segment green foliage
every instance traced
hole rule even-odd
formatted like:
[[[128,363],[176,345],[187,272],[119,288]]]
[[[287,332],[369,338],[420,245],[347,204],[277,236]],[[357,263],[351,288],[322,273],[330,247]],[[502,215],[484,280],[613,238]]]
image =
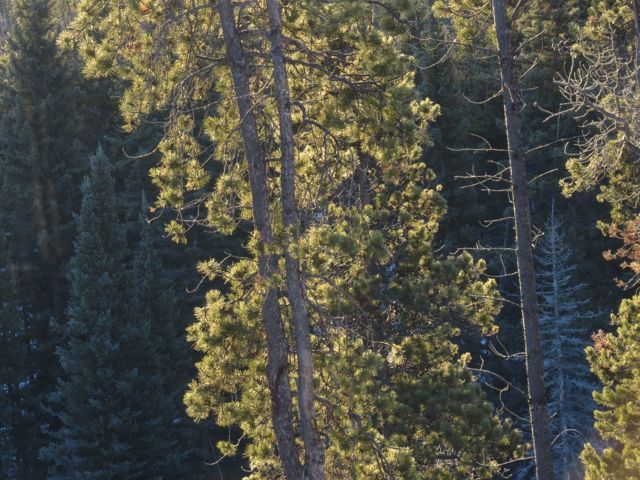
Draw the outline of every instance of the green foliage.
[[[22,202],[27,217],[33,225],[20,231],[33,236],[24,240],[37,245],[38,255],[47,263],[69,251],[71,232],[70,218],[79,194],[75,186],[82,174],[85,162],[78,153],[78,140],[80,132],[76,97],[78,93],[75,67],[57,51],[56,44],[56,27],[49,11],[49,0],[25,1],[14,2],[12,25],[0,67],[0,77],[2,81],[2,129],[0,137],[3,163],[15,180],[11,194],[15,196],[13,203]]]
[[[250,182],[231,78],[215,2],[172,0],[11,0],[0,7],[0,311],[0,478],[195,478],[204,462],[190,451],[198,438],[181,413],[185,379],[197,373],[184,398],[189,416],[209,426],[215,421],[221,430],[203,442],[205,455],[245,456],[253,480],[282,477],[272,426],[261,309],[267,287],[276,286],[288,336],[292,326],[281,270],[260,279],[255,259],[267,251],[253,227]],[[524,373],[520,363],[505,363],[479,345],[479,336],[495,334],[500,292],[508,299],[516,287],[510,275],[487,281],[486,276],[512,271],[510,206],[500,197],[462,186],[464,175],[502,172],[505,156],[496,151],[459,151],[468,147],[505,149],[503,115],[499,98],[473,105],[496,94],[498,74],[490,2],[475,0],[300,0],[282,1],[287,67],[291,87],[300,225],[295,237],[281,225],[278,121],[271,76],[269,28],[264,2],[234,2],[267,171],[271,218],[276,240],[269,252],[280,258],[285,245],[300,260],[311,314],[317,418],[327,453],[326,478],[383,479],[444,479],[493,478],[520,452],[518,431],[497,415],[466,366],[481,348],[483,364],[518,385]],[[509,1],[523,92],[523,126],[531,180],[533,223],[540,224],[561,179],[569,198],[560,205],[577,265],[575,277],[587,281],[592,303],[606,309],[622,296],[610,287],[614,267],[594,260],[604,248],[637,275],[639,176],[635,18],[631,0]],[[611,334],[598,333],[588,359],[603,384],[597,426],[602,439],[592,439],[583,454],[588,479],[640,477],[638,442],[638,295],[622,304]],[[604,123],[596,109],[581,107],[589,149],[565,150],[563,138],[575,138],[580,128],[563,115],[543,123],[547,114],[564,108],[558,86],[570,64],[607,81],[592,102],[624,120]],[[73,216],[80,204],[80,180],[86,169],[86,153],[101,140],[116,162],[111,174],[104,159],[96,159],[85,193],[69,284],[64,273],[73,249]],[[146,176],[157,188],[150,210],[177,246],[155,244],[155,232],[139,217],[139,196]],[[508,351],[518,351],[521,332],[512,320],[516,311],[508,305],[497,319]],[[180,324],[194,305],[200,305],[188,335],[197,352],[185,353]],[[499,253],[483,251],[484,261],[449,252],[476,245],[501,247]],[[171,283],[212,287],[212,291],[174,298]],[[591,190],[612,209],[608,220],[583,192]],[[593,225],[599,217],[601,230],[625,245],[604,245]],[[500,391],[508,409],[521,413],[527,405]],[[77,76],[80,63],[71,46],[80,51],[87,80]],[[290,372],[295,372],[296,352],[290,352]],[[479,224],[493,218],[508,218],[504,223]],[[58,342],[62,371],[53,351]],[[119,100],[122,118],[113,110]]]
[[[605,334],[601,332],[594,336],[595,344],[586,351],[593,371],[602,383],[602,390],[593,394],[601,409],[595,412],[597,429],[604,443],[589,443],[581,455],[586,469],[586,479],[591,480],[634,478],[640,477],[640,432],[637,427],[640,417],[640,296],[636,296],[622,302],[619,312],[611,318],[616,329],[614,333]]]
[[[23,392],[29,387],[29,378],[30,372],[28,368],[29,350],[28,346],[27,325],[25,314],[18,301],[18,294],[15,282],[15,275],[11,271],[11,264],[7,260],[9,248],[0,240],[0,246],[5,247],[3,262],[6,266],[0,281],[0,343],[0,378],[3,382],[0,386],[0,403],[3,407],[0,412],[0,479],[17,479],[19,474],[25,470],[24,459],[18,454],[24,451],[25,441],[29,436],[32,425],[22,419],[22,413],[33,407]]]
[[[7,431],[12,438],[15,457],[6,465],[15,464],[14,478],[44,478],[45,466],[38,458],[38,450],[46,441],[43,431],[53,420],[43,407],[45,398],[54,386],[59,372],[49,325],[50,318],[61,319],[66,301],[66,287],[62,267],[70,256],[72,231],[71,222],[79,196],[77,186],[83,172],[84,160],[78,155],[79,121],[77,114],[77,77],[73,64],[56,50],[57,31],[49,0],[17,0],[10,5],[11,26],[0,48],[0,202],[2,209],[0,216],[1,247],[0,266],[3,295],[3,335],[14,339],[15,344],[8,349],[3,372],[12,372],[3,383],[11,391],[4,406],[13,416]]]
[[[461,328],[495,332],[492,320],[498,309],[494,282],[480,280],[485,266],[466,255],[443,257],[434,255],[432,245],[446,207],[432,173],[421,161],[422,147],[430,142],[426,129],[440,111],[431,101],[417,99],[414,83],[414,58],[406,53],[407,29],[397,16],[411,15],[423,4],[397,1],[389,11],[365,2],[339,1],[323,3],[300,1],[284,9],[284,30],[292,43],[288,59],[296,139],[298,201],[304,223],[298,244],[289,246],[302,262],[312,317],[318,423],[327,440],[327,477],[384,478],[391,474],[402,478],[490,478],[513,453],[518,440],[509,423],[501,423],[461,363],[455,341]],[[160,146],[161,162],[150,174],[160,190],[156,206],[177,208],[178,216],[166,229],[177,241],[184,241],[187,228],[180,225],[191,198],[201,198],[207,211],[206,225],[226,235],[252,219],[247,167],[237,129],[239,121],[227,63],[213,60],[225,57],[215,10],[206,5],[184,10],[181,4],[153,3],[112,4],[96,16],[89,2],[80,2],[80,12],[68,38],[82,31],[81,49],[90,75],[120,75],[131,83],[120,104],[126,121],[134,127],[146,112],[169,105],[174,111]],[[220,427],[239,427],[249,442],[246,448],[253,479],[278,478],[280,470],[270,418],[264,335],[261,326],[261,306],[267,285],[257,282],[256,258],[264,248],[254,234],[246,245],[251,256],[229,265],[207,260],[198,267],[204,278],[224,280],[226,287],[209,292],[189,331],[189,338],[204,356],[198,364],[198,377],[185,397],[189,415],[200,421],[213,416]],[[247,52],[251,89],[260,100],[256,113],[262,145],[268,158],[280,156],[272,125],[277,116],[266,73],[252,54]],[[260,5],[244,5],[240,19],[244,31],[259,32],[267,29]],[[252,51],[269,51],[264,37],[250,32],[243,39]],[[206,107],[203,119],[188,113],[211,97],[211,88],[217,92],[215,113]],[[279,164],[272,162],[269,173],[270,194],[277,199]],[[274,220],[278,254],[290,235]],[[219,443],[220,452],[230,455],[238,451],[233,442]],[[220,173],[210,180],[206,165],[214,160]],[[282,289],[282,279],[276,274],[268,281]],[[288,323],[288,306],[282,301],[282,310]],[[211,156],[207,141],[216,146]]]
[[[357,336],[349,331],[363,330],[351,316],[353,324],[349,329],[336,318],[324,313],[336,326],[319,326],[329,321],[315,315],[318,335],[314,338],[319,426],[328,439],[326,471],[331,478],[386,478],[391,474],[403,478],[467,478],[471,471],[480,478],[489,478],[499,468],[496,464],[512,455],[519,438],[508,423],[502,424],[492,413],[492,408],[462,365],[452,361],[458,348],[448,340],[453,333],[448,326],[433,327],[421,334],[395,334],[396,340],[387,342],[362,339],[376,332],[364,331]],[[189,414],[197,419],[205,419],[213,414],[221,426],[239,425],[252,440],[246,451],[255,474],[250,478],[272,478],[279,474],[279,465],[273,448],[274,440],[269,424],[270,415],[265,374],[265,347],[260,326],[260,292],[246,290],[247,279],[255,274],[255,265],[235,264],[232,270],[231,293],[225,296],[214,290],[207,295],[207,305],[196,312],[197,322],[189,329],[190,337],[197,349],[207,353],[198,365],[199,380],[193,383],[185,399]],[[377,316],[360,314],[359,321],[394,329],[403,329],[401,316],[387,326],[381,316],[394,313],[392,308],[383,308]],[[219,444],[221,453],[232,454],[237,452],[231,443]],[[493,458],[482,465],[477,465],[478,458]],[[340,293],[330,290],[332,297],[341,297]],[[345,318],[351,317],[340,307]]]
[[[131,253],[126,247],[122,225],[115,211],[114,183],[108,160],[101,150],[90,159],[90,175],[82,185],[83,197],[81,210],[77,220],[77,238],[69,272],[71,287],[67,322],[55,324],[61,339],[57,352],[63,371],[57,390],[51,401],[61,427],[51,433],[51,443],[40,452],[49,465],[48,479],[102,479],[113,478],[150,479],[179,478],[185,473],[184,450],[175,445],[176,427],[173,421],[180,418],[175,400],[178,393],[174,373],[179,351],[174,323],[175,303],[159,276],[159,266],[147,233],[143,229],[141,239]]]

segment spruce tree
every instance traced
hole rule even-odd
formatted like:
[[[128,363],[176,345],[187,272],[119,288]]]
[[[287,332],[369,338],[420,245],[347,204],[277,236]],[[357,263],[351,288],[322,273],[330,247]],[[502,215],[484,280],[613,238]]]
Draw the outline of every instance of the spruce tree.
[[[12,13],[12,25],[1,66],[2,88],[0,98],[2,105],[0,140],[3,171],[12,181],[4,184],[3,193],[10,207],[22,207],[25,224],[14,229],[14,235],[24,235],[13,240],[29,245],[17,260],[24,266],[29,266],[43,278],[36,279],[47,292],[38,292],[41,301],[56,314],[64,307],[64,297],[60,283],[60,264],[66,260],[71,249],[72,213],[79,197],[77,186],[85,162],[78,153],[79,126],[75,71],[74,67],[56,48],[57,27],[52,19],[50,0],[20,1],[14,2]]]
[[[13,426],[19,432],[14,435],[19,478],[44,478],[45,466],[38,458],[38,451],[46,442],[45,430],[51,426],[52,419],[43,407],[45,398],[55,386],[55,380],[59,373],[49,323],[53,319],[62,320],[66,300],[66,285],[62,268],[70,256],[72,231],[71,221],[79,196],[78,183],[82,176],[84,162],[78,154],[76,146],[78,127],[75,69],[69,61],[58,52],[56,45],[57,28],[52,17],[50,0],[18,0],[10,4],[10,28],[3,42],[0,64],[0,202],[3,206],[0,225],[7,251],[0,259],[2,272],[11,271],[12,305],[23,316],[24,328],[19,342],[26,346],[29,354],[8,357],[7,369],[20,375],[21,388],[13,389],[9,407],[19,411]]]
[[[158,246],[154,239],[158,232],[147,220],[148,206],[144,193],[136,231],[138,239],[133,245],[130,271],[127,285],[129,312],[128,317],[140,325],[142,338],[136,343],[149,350],[138,358],[131,358],[133,365],[140,365],[141,375],[147,377],[137,385],[136,398],[141,392],[142,402],[135,405],[144,405],[144,417],[149,425],[139,435],[147,437],[148,446],[155,457],[167,459],[162,471],[162,478],[195,478],[202,467],[194,463],[202,460],[194,456],[195,431],[193,422],[185,415],[182,399],[189,379],[184,373],[192,371],[192,355],[185,337],[184,325],[180,318],[174,278],[158,253]],[[138,448],[139,454],[146,457],[145,452]],[[157,424],[153,424],[154,416],[158,419]]]
[[[61,428],[51,434],[51,444],[41,451],[49,466],[49,479],[106,479],[111,478],[148,479],[181,478],[183,472],[174,422],[177,418],[175,400],[176,386],[170,374],[175,351],[176,333],[172,326],[173,301],[162,288],[147,232],[132,253],[127,247],[123,233],[123,226],[116,213],[114,195],[114,182],[106,156],[100,150],[90,160],[90,174],[82,184],[83,200],[77,223],[77,238],[69,272],[71,287],[67,322],[57,325],[62,342],[57,351],[63,374],[56,393],[52,399]]]
[[[29,339],[27,333],[27,311],[21,303],[18,293],[18,272],[15,260],[16,246],[12,241],[13,231],[9,226],[11,214],[8,210],[1,210],[0,215],[0,404],[0,477],[9,480],[18,479],[26,466],[22,464],[23,458],[20,454],[24,451],[33,424],[29,421],[25,422],[21,413],[30,411],[28,395],[23,395],[33,380],[32,373],[29,369]],[[1,184],[9,181],[8,176],[1,176],[0,187],[3,191],[6,186]]]
[[[0,42],[4,42],[6,37],[8,28],[10,23],[10,17],[9,10],[10,2],[3,2],[0,8]]]
[[[593,418],[592,410],[594,406],[591,393],[596,387],[586,360],[585,349],[588,343],[590,327],[599,315],[588,310],[584,284],[576,283],[575,276],[576,266],[572,261],[572,251],[567,245],[560,220],[553,209],[545,225],[544,235],[536,246],[537,261],[539,266],[537,273],[541,331],[545,370],[545,384],[549,401],[550,429],[555,441],[553,446],[555,459],[554,464],[554,477],[565,479],[577,478],[582,474],[578,456],[585,439],[591,437]]]
[[[17,453],[25,448],[25,440],[29,437],[29,432],[21,418],[26,406],[23,391],[28,388],[31,381],[28,370],[18,367],[28,361],[29,352],[28,338],[26,332],[25,313],[18,300],[15,282],[15,275],[11,273],[12,266],[6,259],[0,275],[0,403],[1,407],[0,412],[0,478],[8,480],[17,480],[26,467],[21,463],[25,460]],[[5,247],[0,240],[0,246]],[[9,252],[8,248],[3,252]]]

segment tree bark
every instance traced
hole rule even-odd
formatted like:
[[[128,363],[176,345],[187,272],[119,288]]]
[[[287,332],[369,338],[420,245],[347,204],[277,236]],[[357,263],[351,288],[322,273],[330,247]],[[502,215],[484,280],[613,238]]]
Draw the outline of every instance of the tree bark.
[[[300,269],[299,261],[288,245],[296,244],[299,238],[299,223],[297,203],[295,195],[295,147],[291,111],[290,90],[284,57],[280,8],[277,0],[266,0],[270,25],[271,54],[273,65],[275,94],[278,110],[280,130],[281,170],[281,198],[283,225],[292,240],[284,246],[287,295],[290,302],[294,329],[298,364],[298,397],[302,434],[305,447],[305,473],[310,480],[324,480],[324,450],[315,420],[312,351],[310,329],[310,321],[305,294],[304,281]]]
[[[544,371],[539,328],[538,305],[532,244],[528,186],[526,175],[525,157],[519,109],[521,105],[514,63],[514,55],[511,43],[511,28],[506,9],[506,0],[492,0],[502,82],[505,123],[511,174],[511,186],[515,223],[517,263],[521,302],[521,308],[525,345],[527,378],[529,394],[529,407],[537,477],[538,480],[552,480],[553,476],[551,446],[548,425],[548,417],[544,386]]]
[[[266,162],[258,134],[242,45],[236,27],[233,7],[230,0],[219,0],[218,9],[240,117],[240,131],[247,159],[252,196],[252,206],[254,222],[268,253],[259,256],[259,275],[267,284],[270,277],[278,271],[277,258],[272,253],[273,236],[269,215],[269,204]],[[268,357],[267,373],[271,398],[272,418],[279,454],[285,477],[289,480],[300,480],[303,476],[296,445],[293,426],[292,395],[289,382],[288,345],[278,303],[278,293],[275,287],[268,286],[262,309],[264,326],[267,339]]]
[[[638,0],[632,0],[633,9],[634,15],[634,22],[635,44],[635,58],[634,56],[635,65],[636,89],[640,88],[640,73],[638,70],[640,67],[640,7],[638,4]]]

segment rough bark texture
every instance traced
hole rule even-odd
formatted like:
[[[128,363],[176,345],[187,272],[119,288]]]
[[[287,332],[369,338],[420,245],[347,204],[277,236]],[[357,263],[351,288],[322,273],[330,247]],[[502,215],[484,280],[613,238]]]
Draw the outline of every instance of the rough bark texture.
[[[638,0],[632,0],[632,3],[634,15],[634,30],[636,38],[635,41],[635,64],[636,70],[635,74],[637,83],[640,84],[640,73],[638,69],[640,66],[640,7],[638,4]]]
[[[304,283],[298,259],[285,244],[285,261],[287,296],[290,302],[294,329],[298,367],[298,398],[302,435],[305,447],[305,474],[311,480],[324,480],[324,451],[315,420],[312,352],[311,348],[310,321],[305,294]],[[281,197],[283,224],[290,236],[293,244],[297,242],[299,225],[297,202],[295,195],[295,154],[289,85],[284,57],[280,8],[277,0],[266,0],[270,25],[271,56],[273,63],[275,93],[278,109],[280,129],[281,171]]]
[[[531,240],[531,227],[528,186],[526,175],[525,158],[519,109],[520,105],[518,88],[514,65],[514,57],[511,41],[511,28],[506,9],[506,0],[492,0],[494,19],[498,43],[498,50],[502,81],[505,122],[509,154],[516,238],[516,251],[520,289],[521,307],[526,355],[526,364],[529,395],[529,406],[537,476],[538,480],[551,480],[553,476],[553,469],[544,384],[544,372],[539,327],[538,307],[533,252]]]
[[[247,76],[243,49],[236,27],[232,4],[230,0],[219,0],[218,8],[241,122],[240,129],[248,164],[252,196],[252,205],[254,222],[268,253],[273,242],[273,236],[269,216],[269,202],[267,186],[267,174],[265,158],[259,138]],[[294,436],[292,406],[292,395],[289,383],[288,346],[283,323],[279,312],[278,293],[274,287],[269,287],[263,303],[263,319],[268,345],[268,380],[272,404],[272,417],[279,453],[285,476],[288,480],[300,480],[302,476],[302,468],[300,464]],[[277,258],[271,254],[266,254],[259,257],[259,275],[266,280],[277,271]]]

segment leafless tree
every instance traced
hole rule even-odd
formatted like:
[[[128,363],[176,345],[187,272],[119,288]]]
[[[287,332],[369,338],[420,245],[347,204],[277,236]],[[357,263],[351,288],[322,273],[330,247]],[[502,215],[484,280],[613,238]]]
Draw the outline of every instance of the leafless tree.
[[[529,204],[528,182],[526,172],[525,152],[520,115],[521,100],[511,39],[511,26],[506,7],[506,0],[492,0],[494,22],[497,36],[508,153],[510,165],[511,188],[516,238],[516,254],[520,292],[520,303],[524,333],[529,401],[529,408],[537,476],[538,480],[551,480],[553,476],[553,468],[544,383],[544,372],[539,325],[538,307]]]
[[[640,107],[639,84],[640,73],[637,56],[618,46],[615,32],[609,31],[601,42],[580,42],[581,48],[574,50],[567,72],[557,78],[556,83],[565,101],[560,111],[550,117],[570,114],[578,123],[583,135],[574,143],[575,151],[569,152],[573,158],[569,161],[580,168],[580,175],[572,179],[571,190],[588,189],[620,168],[623,162],[630,160],[636,163],[640,160]],[[637,204],[640,200],[640,191],[628,191],[629,198],[623,199]]]

